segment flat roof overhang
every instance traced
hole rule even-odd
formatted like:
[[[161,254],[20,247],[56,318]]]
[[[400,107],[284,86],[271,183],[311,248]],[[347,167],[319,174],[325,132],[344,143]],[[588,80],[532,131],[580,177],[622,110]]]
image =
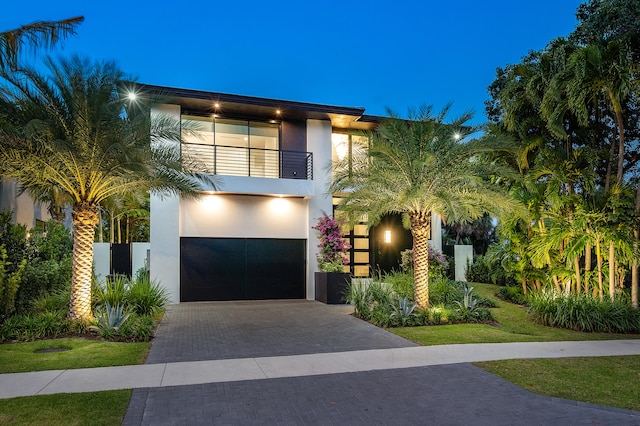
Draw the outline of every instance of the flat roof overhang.
[[[163,103],[180,105],[184,111],[188,113],[234,117],[244,117],[274,120],[305,120],[309,119],[330,120],[334,128],[365,130],[372,129],[380,122],[381,118],[372,116],[364,115],[365,109],[360,107],[347,107],[282,100],[221,93],[136,83],[136,91],[140,93],[149,93],[156,97]]]

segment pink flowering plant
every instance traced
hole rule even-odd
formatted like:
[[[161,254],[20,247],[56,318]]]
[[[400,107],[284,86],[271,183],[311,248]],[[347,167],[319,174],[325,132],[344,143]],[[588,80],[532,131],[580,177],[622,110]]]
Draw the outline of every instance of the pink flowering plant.
[[[319,267],[322,272],[342,272],[344,265],[349,265],[349,259],[347,255],[350,245],[342,236],[342,224],[335,219],[330,217],[323,211],[323,215],[312,229],[317,230],[317,235],[320,241],[318,245],[319,251],[316,257]]]

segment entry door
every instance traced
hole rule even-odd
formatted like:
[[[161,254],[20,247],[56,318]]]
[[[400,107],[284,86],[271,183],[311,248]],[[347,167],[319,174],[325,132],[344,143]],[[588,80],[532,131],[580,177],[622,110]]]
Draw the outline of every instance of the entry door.
[[[181,241],[181,301],[263,300],[268,299],[305,299],[306,277],[306,240],[294,239],[207,238],[199,238],[183,237]]]

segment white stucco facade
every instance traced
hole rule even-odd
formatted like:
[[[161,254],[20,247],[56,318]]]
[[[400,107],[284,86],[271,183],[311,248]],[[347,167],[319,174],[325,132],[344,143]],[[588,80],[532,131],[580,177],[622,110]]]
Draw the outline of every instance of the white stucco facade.
[[[332,124],[330,120],[306,120],[306,150],[313,153],[313,179],[282,179],[235,176],[216,176],[215,187],[203,187],[202,197],[195,200],[175,196],[163,197],[151,195],[150,248],[150,270],[152,278],[159,281],[166,288],[173,303],[180,303],[180,241],[181,237],[295,239],[306,240],[306,269],[305,298],[314,299],[313,273],[318,270],[315,255],[318,242],[311,228],[324,211],[332,213],[332,199],[326,192],[330,172]],[[154,112],[179,120],[181,112],[179,105],[166,105]]]

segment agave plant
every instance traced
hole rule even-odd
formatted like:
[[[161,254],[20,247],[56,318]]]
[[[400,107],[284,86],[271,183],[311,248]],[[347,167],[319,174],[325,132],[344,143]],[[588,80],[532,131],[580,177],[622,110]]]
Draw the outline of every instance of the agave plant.
[[[478,299],[473,293],[473,288],[465,284],[463,288],[463,297],[462,301],[457,301],[455,302],[458,306],[457,310],[463,320],[467,321],[478,317],[478,311],[477,313],[478,303]]]
[[[389,317],[397,317],[400,321],[401,325],[406,325],[410,318],[417,316],[414,311],[417,306],[417,304],[409,300],[408,297],[398,297],[397,303],[390,305],[393,310]]]
[[[104,338],[107,339],[117,333],[121,325],[129,318],[130,314],[123,312],[123,305],[112,306],[107,302],[104,309],[97,311],[95,316],[98,323],[89,327],[90,330],[95,331]]]

